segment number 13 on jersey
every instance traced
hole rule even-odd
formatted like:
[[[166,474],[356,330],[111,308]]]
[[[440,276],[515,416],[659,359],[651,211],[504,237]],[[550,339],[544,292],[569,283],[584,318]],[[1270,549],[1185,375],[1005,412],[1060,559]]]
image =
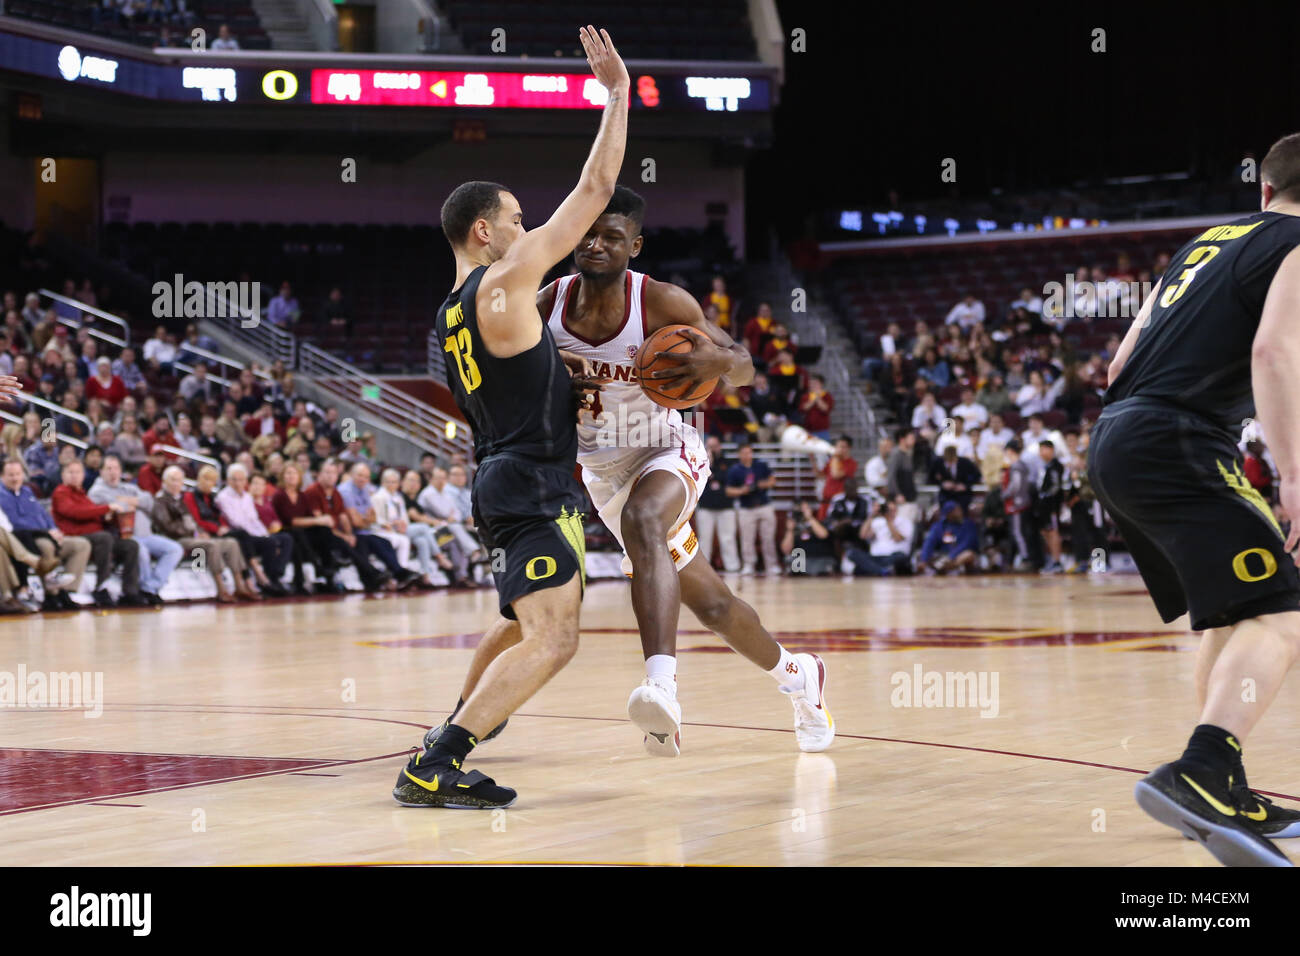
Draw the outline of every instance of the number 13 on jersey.
[[[448,330],[444,351],[452,354],[455,359],[461,381],[467,393],[472,393],[482,382],[480,370],[472,355],[472,337],[469,329],[463,326],[453,332]]]

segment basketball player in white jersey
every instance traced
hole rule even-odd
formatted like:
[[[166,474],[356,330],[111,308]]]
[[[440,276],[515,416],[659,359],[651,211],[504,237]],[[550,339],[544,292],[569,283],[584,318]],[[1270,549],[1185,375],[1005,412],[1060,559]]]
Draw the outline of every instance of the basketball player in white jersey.
[[[794,706],[797,746],[806,753],[824,751],[834,739],[833,722],[824,698],[826,666],[816,654],[791,654],[766,631],[753,608],[734,595],[708,563],[694,560],[699,544],[688,522],[710,475],[709,460],[698,433],[675,411],[657,405],[644,395],[633,373],[633,359],[646,336],[667,325],[684,324],[699,330],[695,350],[679,358],[679,368],[658,375],[702,382],[720,376],[739,386],[752,380],[753,361],[743,347],[706,321],[698,303],[683,289],[628,270],[628,262],[641,251],[644,199],[621,185],[574,252],[578,272],[541,288],[536,303],[578,385],[600,382],[595,406],[578,417],[579,460],[586,486],[601,517],[625,549],[624,571],[631,576],[632,601],[645,655],[646,677],[629,697],[628,715],[644,734],[644,746],[651,755],[670,757],[680,754],[681,708],[676,698],[676,634],[681,603],[739,653],[773,677]],[[498,625],[488,630],[477,646],[461,695],[465,701],[495,657],[519,641],[518,630]],[[448,726],[446,721],[426,734],[426,747]],[[506,727],[504,722],[483,739],[492,739]]]
[[[676,634],[681,603],[738,652],[772,676],[794,704],[796,738],[801,751],[824,751],[834,739],[833,723],[824,701],[826,666],[815,654],[791,654],[766,631],[753,608],[736,597],[707,562],[694,560],[699,544],[689,521],[710,474],[709,458],[698,433],[678,412],[656,404],[644,394],[635,376],[633,360],[644,339],[665,326],[683,324],[697,329],[695,350],[675,358],[678,367],[654,373],[659,379],[692,384],[720,377],[738,387],[753,379],[753,362],[744,347],[707,322],[697,301],[682,288],[627,269],[641,248],[644,199],[622,185],[574,252],[579,274],[562,278],[539,290],[538,305],[560,349],[589,361],[593,377],[604,384],[590,413],[579,414],[579,459],[585,485],[604,523],[624,547],[623,571],[631,577],[632,601],[646,661],[646,677],[629,698],[628,715],[643,732],[648,753],[675,757],[680,751],[681,708],[676,699]]]

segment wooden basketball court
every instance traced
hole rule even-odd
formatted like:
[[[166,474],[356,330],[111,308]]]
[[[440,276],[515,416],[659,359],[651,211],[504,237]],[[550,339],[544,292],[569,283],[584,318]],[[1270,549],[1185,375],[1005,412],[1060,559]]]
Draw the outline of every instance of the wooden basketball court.
[[[493,812],[400,808],[388,795],[408,749],[453,705],[473,645],[495,609],[494,592],[272,602],[257,606],[46,615],[0,624],[0,672],[103,672],[102,713],[7,706],[0,715],[0,844],[7,864],[170,865],[414,862],[564,862],[658,864],[1075,865],[1216,865],[1207,852],[1145,818],[1130,797],[1137,775],[1178,754],[1196,717],[1191,682],[1196,636],[1159,624],[1137,576],[881,580],[739,580],[735,585],[790,649],[820,653],[829,666],[827,696],[840,735],[826,754],[800,754],[794,744],[791,707],[770,678],[728,651],[683,611],[678,686],[684,709],[683,755],[674,761],[649,757],[623,709],[643,670],[625,583],[595,583],[587,591],[580,654],[470,764],[521,792],[514,808]],[[1275,795],[1300,794],[1292,730],[1300,713],[1300,690],[1292,682],[1247,748],[1252,786]]]

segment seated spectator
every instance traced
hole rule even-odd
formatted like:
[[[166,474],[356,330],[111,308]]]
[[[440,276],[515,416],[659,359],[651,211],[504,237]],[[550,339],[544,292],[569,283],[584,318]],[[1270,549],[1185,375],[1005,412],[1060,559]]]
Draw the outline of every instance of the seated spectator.
[[[90,399],[99,399],[111,408],[116,408],[128,394],[128,389],[123,380],[112,373],[112,362],[106,357],[99,357],[95,363],[95,374],[86,382],[86,396]]]
[[[940,506],[950,501],[954,501],[962,507],[963,511],[968,510],[972,499],[974,486],[981,482],[981,473],[973,461],[966,457],[959,455],[957,447],[951,444],[944,447],[941,457],[936,458],[932,463],[928,477],[929,483],[939,486],[937,500]]]
[[[746,405],[757,427],[756,434],[759,441],[770,441],[774,438],[771,428],[764,424],[770,416],[788,417],[791,410],[781,395],[774,391],[766,374],[757,371],[748,388],[748,395]]]
[[[822,490],[822,501],[820,514],[823,518],[831,500],[845,491],[846,484],[857,482],[858,464],[851,454],[852,439],[847,435],[842,435],[835,441],[834,450],[822,471],[824,482]]]
[[[359,549],[378,558],[392,575],[394,588],[404,590],[419,582],[419,575],[405,568],[400,559],[393,540],[381,534],[371,499],[377,489],[370,482],[371,470],[365,461],[356,461],[349,470],[348,479],[340,484],[339,492],[347,509],[347,514],[356,535]],[[405,544],[406,556],[409,560],[409,540]],[[401,544],[406,539],[398,538],[396,543]]]
[[[989,426],[981,435],[975,450],[977,458],[982,461],[988,453],[991,446],[1005,447],[1008,441],[1015,437],[1015,433],[1005,425],[1003,418],[1000,414],[991,414],[989,420]]]
[[[231,566],[236,575],[236,593],[242,587],[258,599],[262,596],[254,592],[245,580],[245,574],[251,567],[243,542],[230,526],[217,503],[215,490],[220,475],[214,466],[205,465],[198,470],[195,487],[184,494],[183,499],[200,532],[208,534],[213,540],[227,539],[236,540],[240,551],[238,564],[231,562]]]
[[[439,542],[439,529],[444,527],[445,521],[430,514],[418,505],[418,497],[422,490],[420,473],[409,469],[402,477],[399,490],[401,499],[406,509],[405,513],[408,523],[407,530],[416,546],[424,581],[432,585],[432,566],[425,561],[426,549],[430,559],[440,567],[453,586],[472,586],[472,581],[456,573],[456,565],[444,551],[451,550],[458,552],[459,548],[450,532],[442,531],[443,540]]]
[[[270,496],[270,503],[283,531],[289,534],[293,541],[292,559],[294,570],[293,585],[295,593],[342,593],[345,589],[332,579],[336,569],[333,554],[333,518],[329,515],[314,515],[303,495],[304,482],[302,469],[291,462],[282,470],[280,487]],[[307,580],[305,564],[310,564],[315,572],[313,581]]]
[[[140,546],[139,569],[140,593],[148,603],[155,606],[163,603],[160,594],[170,575],[182,559],[184,552],[178,543],[164,536],[154,533],[151,520],[155,499],[133,483],[122,479],[122,461],[113,454],[105,458],[97,480],[89,487],[88,498],[97,504],[133,509],[131,513],[120,509],[119,514],[133,514],[130,536]]]
[[[869,576],[907,575],[911,573],[910,557],[915,531],[913,522],[905,515],[900,513],[896,502],[887,501],[878,505],[871,520],[863,523],[859,531],[859,542],[849,544],[843,557],[855,575]]]
[[[377,571],[369,560],[370,550],[363,550],[362,537],[354,534],[347,507],[338,487],[339,465],[330,459],[321,463],[317,471],[317,482],[302,492],[303,507],[309,515],[320,520],[310,525],[304,522],[299,525],[306,528],[314,550],[325,560],[327,554],[342,552],[354,564],[366,591],[381,590],[393,579],[391,573]]]
[[[946,410],[937,403],[933,394],[927,391],[912,412],[910,424],[912,428],[922,432],[931,430],[937,433],[943,430],[948,416]]]
[[[197,400],[204,404],[217,399],[220,394],[220,386],[208,377],[208,367],[205,362],[199,361],[193,367],[193,371],[181,380],[178,387],[178,391],[188,404]]]
[[[246,419],[243,426],[243,431],[246,441],[250,443],[261,436],[274,434],[279,438],[282,446],[284,438],[284,426],[275,418],[274,409],[270,401],[266,400],[261,403],[256,412]]]
[[[985,321],[985,309],[982,303],[978,301],[974,295],[967,294],[962,300],[952,307],[945,318],[945,325],[958,324],[964,331],[969,331]]]
[[[713,305],[717,311],[717,325],[724,330],[730,327],[730,317],[732,305],[732,301],[727,289],[724,277],[719,275],[713,277],[711,292],[706,296],[703,306]]]
[[[756,357],[761,357],[767,344],[772,337],[774,323],[770,303],[763,302],[758,305],[757,314],[746,323],[743,332],[744,343],[750,355]]]
[[[460,512],[456,490],[448,484],[448,471],[441,467],[434,467],[429,484],[418,496],[417,502],[421,509],[438,522],[435,529],[451,535],[456,547],[446,546],[458,578],[467,579],[469,563],[479,557],[479,542],[465,526],[464,521],[467,516]]]
[[[977,394],[977,401],[988,409],[990,416],[997,414],[1001,415],[1015,408],[1015,403],[1001,373],[995,373],[989,379],[979,390]]]
[[[869,459],[865,467],[864,476],[867,487],[881,497],[885,497],[888,479],[888,462],[893,450],[893,440],[887,436],[882,436],[878,442],[878,450],[876,455]]]
[[[249,486],[249,472],[242,464],[234,463],[227,468],[227,486],[215,495],[214,502],[229,529],[229,533],[239,541],[243,556],[253,570],[262,593],[274,597],[285,597],[288,593],[282,583],[285,571],[292,561],[292,537],[286,533],[273,533],[262,521]],[[209,466],[199,472],[199,489],[200,493],[210,483],[215,486],[216,469]]]
[[[96,568],[96,584],[92,595],[96,608],[152,606],[139,592],[139,544],[135,540],[111,533],[110,526],[117,528],[116,515],[124,513],[134,514],[134,508],[124,503],[97,504],[89,499],[84,488],[85,471],[80,461],[73,460],[62,468],[62,484],[55,488],[51,498],[51,514],[58,529],[67,537],[84,537],[90,542],[92,558]],[[122,564],[122,598],[116,603],[105,587],[117,562]]]
[[[164,414],[158,414],[155,418],[152,427],[144,433],[141,439],[147,455],[152,452],[155,445],[174,445],[174,436],[172,432],[172,424],[170,418]]]
[[[962,420],[967,430],[973,427],[982,427],[990,420],[990,412],[986,407],[975,401],[975,392],[970,388],[963,388],[961,395],[961,402],[950,411],[953,418]]]
[[[9,615],[37,613],[39,608],[26,603],[18,596],[25,587],[28,573],[33,570],[42,576],[57,567],[58,557],[45,558],[28,549],[14,533],[12,526],[4,511],[0,508],[0,615]]]
[[[432,529],[426,524],[412,524],[409,519],[407,503],[400,489],[401,475],[395,468],[388,468],[383,471],[379,489],[370,497],[374,516],[374,532],[389,541],[397,552],[399,563],[404,564],[408,561],[413,546],[416,550],[421,570],[421,577],[416,585],[422,589],[430,589],[434,587],[431,577],[433,566],[433,554],[436,549]]]
[[[51,572],[60,563],[72,578],[71,589],[74,593],[79,589],[92,553],[91,541],[81,536],[65,536],[46,509],[42,507],[31,488],[25,486],[26,473],[21,461],[11,458],[5,460],[0,481],[0,508],[14,536],[27,551],[37,553],[41,559],[36,569],[40,573],[49,575],[44,581],[44,598],[40,608],[45,611],[76,610],[80,607],[61,586],[59,577]],[[23,584],[26,580],[25,563],[15,567]]]
[[[350,341],[353,325],[350,308],[344,303],[341,288],[335,287],[330,290],[328,299],[322,311],[323,316],[330,328],[341,333],[345,342]]]
[[[830,532],[817,518],[816,506],[811,501],[802,501],[799,506],[798,513],[787,520],[780,548],[785,557],[785,566],[791,575],[825,576],[833,573],[838,563],[834,544]]]
[[[193,422],[188,414],[182,413],[177,415],[176,422],[176,429],[173,435],[173,444],[177,447],[192,454],[199,452],[199,441],[193,433]]]
[[[238,41],[233,37],[227,24],[224,23],[219,26],[218,33],[218,37],[212,41],[210,48],[213,51],[232,51],[240,49]]]
[[[917,372],[918,376],[923,379],[934,389],[944,389],[951,383],[951,371],[947,361],[942,358],[936,349],[930,348],[925,351],[923,361]]]
[[[157,532],[179,543],[185,553],[201,558],[201,563],[195,565],[200,570],[206,568],[215,583],[218,603],[260,600],[260,596],[250,589],[244,577],[247,569],[238,541],[231,536],[216,536],[198,526],[184,489],[184,473],[179,466],[173,465],[165,468],[162,474],[162,487],[155,496],[152,523]],[[234,585],[233,591],[226,586],[223,571],[230,568]]]
[[[1059,393],[1059,389],[1054,390],[1049,388],[1041,372],[1034,370],[1029,373],[1029,380],[1017,393],[1015,401],[1022,416],[1028,416],[1048,411],[1054,407],[1056,397]]]
[[[941,507],[941,518],[932,526],[925,539],[918,559],[928,574],[967,570],[974,566],[979,554],[979,529],[974,521],[967,518],[961,506],[954,501],[949,501]]]
[[[248,444],[248,439],[243,430],[236,407],[236,402],[227,399],[222,405],[221,413],[214,424],[214,433],[217,439],[228,449],[238,450]]]
[[[829,441],[831,412],[834,406],[834,398],[826,389],[824,381],[820,375],[814,374],[809,377],[809,386],[799,399],[797,408],[802,416],[802,425],[809,433],[823,440]]]
[[[784,324],[777,322],[772,326],[772,336],[764,347],[760,357],[763,362],[770,367],[773,363],[782,364],[778,360],[782,353],[789,355],[789,364],[794,365],[793,354],[796,344]],[[769,367],[769,375],[773,374]]]
[[[300,310],[297,299],[292,296],[290,282],[284,281],[281,286],[279,294],[272,299],[267,309],[267,320],[273,325],[284,328],[296,324],[300,316]]]
[[[976,454],[974,440],[965,433],[964,419],[959,418],[951,418],[946,420],[951,424],[936,439],[934,445],[934,453],[941,456],[946,448],[953,447],[961,457],[973,460]]]
[[[24,454],[24,463],[31,483],[40,497],[48,497],[60,481],[61,471],[57,441],[51,425],[48,421],[42,420],[40,439],[29,446]]]
[[[160,447],[148,453],[145,462],[136,475],[136,482],[145,493],[155,495],[163,488],[162,476],[166,463],[166,456]]]

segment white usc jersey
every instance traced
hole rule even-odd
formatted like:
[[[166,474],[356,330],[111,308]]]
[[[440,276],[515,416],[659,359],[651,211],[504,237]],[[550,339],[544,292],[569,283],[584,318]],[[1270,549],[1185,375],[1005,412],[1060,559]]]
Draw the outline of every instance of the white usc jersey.
[[[578,289],[577,276],[566,276],[557,281],[554,302],[547,321],[558,347],[588,358],[596,376],[611,380],[599,394],[599,405],[592,414],[581,413],[577,429],[583,480],[603,522],[622,544],[621,511],[638,479],[655,470],[675,474],[685,483],[686,501],[668,536],[669,550],[679,570],[693,558],[698,546],[689,521],[710,474],[708,455],[696,429],[686,424],[679,412],[656,404],[644,394],[635,375],[634,359],[647,334],[643,298],[647,276],[628,270],[625,280],[625,316],[617,331],[599,342],[579,335],[569,328]],[[625,557],[624,571],[631,574],[632,568]]]
[[[648,276],[628,269],[625,279],[625,313],[622,325],[609,337],[597,342],[571,331],[569,325],[576,303],[579,276],[567,276],[558,280],[548,323],[558,347],[583,356],[591,362],[595,376],[611,379],[598,394],[599,406],[593,414],[581,413],[577,430],[579,445],[578,461],[586,468],[602,470],[651,448],[676,450],[694,429],[686,425],[679,412],[656,404],[645,395],[636,379],[634,357],[647,336],[643,297]]]

